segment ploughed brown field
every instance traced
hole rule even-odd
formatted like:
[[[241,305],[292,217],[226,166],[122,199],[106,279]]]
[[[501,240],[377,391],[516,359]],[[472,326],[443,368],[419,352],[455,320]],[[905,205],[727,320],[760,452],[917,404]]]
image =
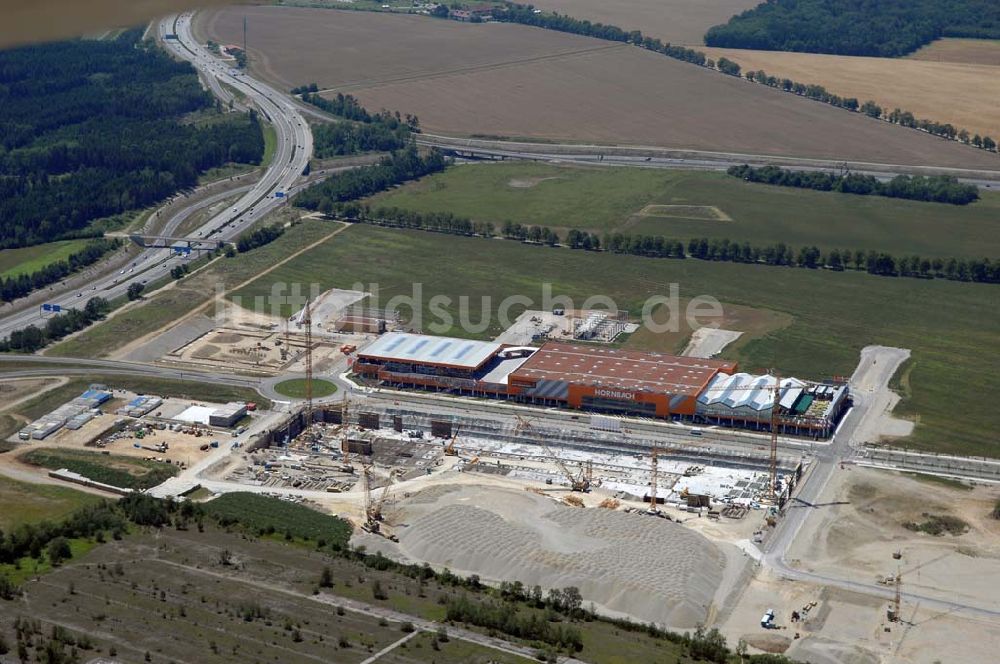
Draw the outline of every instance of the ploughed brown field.
[[[341,90],[356,95],[369,109],[385,108],[418,115],[425,132],[455,135],[484,135],[661,147],[748,154],[778,155],[863,162],[993,169],[1000,168],[998,156],[874,120],[626,45],[534,28],[503,24],[472,25],[423,17],[330,10],[268,7],[234,7],[210,13],[203,18],[202,34],[228,44],[242,39],[242,16],[248,16],[251,66],[254,72],[284,88],[314,81],[331,94]]]
[[[884,108],[899,108],[913,112],[917,117],[952,123],[956,127],[1000,139],[1000,113],[997,109],[1000,94],[997,87],[1000,80],[1000,42],[982,41],[984,48],[954,45],[935,47],[946,42],[974,42],[978,40],[941,40],[914,55],[920,58],[881,58],[750,50],[703,48],[713,58],[724,56],[736,61],[746,70],[763,70],[771,75],[790,78],[799,82],[821,84],[831,92],[847,97],[856,97],[861,101],[872,99]],[[988,60],[993,56],[997,64],[970,64],[959,59],[972,57]],[[935,52],[941,61],[932,61]]]
[[[627,30],[639,29],[644,34],[675,44],[698,47],[703,44],[704,35],[710,27],[727,22],[733,16],[758,5],[760,0],[534,0],[531,4],[543,10],[552,11],[575,18],[617,26]]]

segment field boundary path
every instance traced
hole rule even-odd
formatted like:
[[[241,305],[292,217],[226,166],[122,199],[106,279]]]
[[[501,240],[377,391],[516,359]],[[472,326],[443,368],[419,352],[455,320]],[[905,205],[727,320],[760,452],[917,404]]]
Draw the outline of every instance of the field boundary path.
[[[192,574],[237,581],[258,588],[332,606],[341,606],[347,610],[373,617],[400,622],[411,622],[417,630],[435,632],[440,626],[447,626],[448,636],[525,658],[535,659],[536,650],[452,625],[448,625],[357,600],[324,593],[316,595],[298,591],[276,584],[229,575],[172,561],[155,558],[147,560],[182,569]],[[585,661],[569,657],[560,657],[558,661],[562,664],[586,664]]]

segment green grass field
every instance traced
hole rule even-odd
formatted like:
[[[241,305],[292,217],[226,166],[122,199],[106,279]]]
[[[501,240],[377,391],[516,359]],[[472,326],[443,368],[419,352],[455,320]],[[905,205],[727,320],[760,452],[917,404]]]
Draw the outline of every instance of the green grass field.
[[[278,393],[290,398],[301,399],[305,398],[305,379],[291,379],[275,384],[273,389]],[[313,379],[313,397],[324,397],[334,394],[337,390],[337,386],[332,382],[320,379]]]
[[[264,144],[264,151],[261,163],[261,167],[266,168],[272,160],[277,148],[277,139],[276,132],[273,126],[267,123],[263,124]]]
[[[636,315],[649,295],[667,295],[671,283],[678,283],[681,298],[710,294],[724,303],[777,312],[790,322],[725,351],[749,371],[773,366],[785,373],[811,379],[852,374],[864,345],[880,344],[904,347],[914,351],[908,379],[910,393],[898,411],[919,420],[915,435],[906,444],[941,451],[1000,456],[994,433],[997,420],[983,397],[1000,391],[1000,291],[994,285],[877,277],[851,271],[842,273],[749,265],[646,258],[535,247],[509,241],[458,237],[415,231],[401,231],[358,225],[235,293],[244,299],[269,296],[272,282],[318,283],[321,289],[378,284],[381,306],[395,295],[412,293],[412,282],[423,283],[422,301],[441,293],[454,301],[443,309],[457,319],[458,296],[467,295],[476,305],[469,319],[478,323],[480,297],[492,296],[489,312],[495,312],[503,296],[522,294],[541,304],[541,282],[553,283],[553,293],[571,296],[577,306],[593,294],[606,294]],[[429,331],[481,338],[492,337],[502,329],[496,318],[480,332],[466,333],[456,324]],[[511,308],[513,318],[524,306]]]
[[[20,458],[25,462],[52,470],[65,468],[95,481],[123,488],[148,489],[161,483],[179,472],[177,467],[165,463],[118,455],[108,455],[80,450],[54,449],[43,448],[31,451]]]
[[[0,279],[14,277],[24,274],[29,274],[57,261],[67,259],[70,254],[80,251],[87,244],[88,240],[69,240],[49,243],[20,248],[0,250]]]
[[[696,237],[720,237],[760,246],[781,242],[794,246],[815,245],[822,249],[879,250],[902,256],[994,258],[1000,255],[1000,192],[982,192],[983,199],[966,207],[805,190],[748,183],[721,173],[625,168],[570,167],[513,162],[459,166],[373,198],[370,204],[424,211],[444,211],[501,225],[505,220],[560,229],[577,228],[601,233],[611,231],[663,236],[684,240]],[[646,205],[715,206],[734,221],[637,215]]]
[[[0,530],[8,532],[24,523],[32,523],[44,520],[56,521],[65,517],[78,508],[102,501],[99,496],[75,490],[67,487],[23,482],[0,476],[0,505],[4,506],[0,513]]]

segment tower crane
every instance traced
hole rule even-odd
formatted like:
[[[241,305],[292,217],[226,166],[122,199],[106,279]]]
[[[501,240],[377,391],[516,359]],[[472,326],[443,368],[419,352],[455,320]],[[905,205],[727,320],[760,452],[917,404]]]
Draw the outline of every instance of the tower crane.
[[[342,472],[354,473],[354,467],[351,463],[350,456],[350,445],[347,436],[347,428],[349,425],[349,418],[350,400],[346,395],[342,404],[341,417],[342,446],[343,458],[344,463],[341,467]]]
[[[311,424],[311,420],[313,409],[313,351],[312,332],[311,301],[307,300],[304,306],[296,320],[296,325],[300,327],[305,326],[305,372],[306,424]]]
[[[776,382],[772,385],[760,386],[750,386],[727,388],[727,392],[766,390],[772,394],[769,423],[769,469],[768,498],[773,503],[777,503],[777,459],[779,415],[782,390],[780,374],[772,369],[765,372],[774,377]]]

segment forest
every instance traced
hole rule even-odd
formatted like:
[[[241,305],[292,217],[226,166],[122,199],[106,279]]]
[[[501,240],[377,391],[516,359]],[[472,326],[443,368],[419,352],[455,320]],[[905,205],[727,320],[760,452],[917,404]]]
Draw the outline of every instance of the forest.
[[[1000,39],[1000,4],[994,0],[835,0],[770,0],[732,18],[726,24],[712,27],[705,36],[705,44],[712,47],[789,51],[861,56],[896,57],[908,54],[937,39],[944,37]]]
[[[223,121],[200,124],[188,121],[188,114],[198,111],[211,112],[218,106],[201,87],[194,69],[188,64],[175,61],[154,46],[140,42],[141,28],[107,41],[79,40],[26,47],[0,52],[0,249],[25,246],[60,239],[97,235],[87,227],[93,220],[130,210],[141,209],[196,184],[199,173],[230,161],[258,164],[263,155],[263,136],[256,115],[233,115]]]

